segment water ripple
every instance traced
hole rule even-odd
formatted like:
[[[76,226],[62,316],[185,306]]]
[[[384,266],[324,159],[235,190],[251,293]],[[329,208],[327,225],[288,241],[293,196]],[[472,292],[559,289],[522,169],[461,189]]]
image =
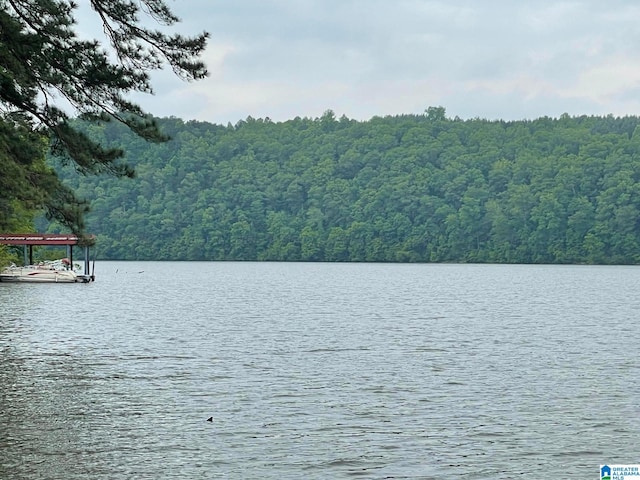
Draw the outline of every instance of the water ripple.
[[[573,478],[591,478],[601,462],[634,462],[640,435],[639,368],[634,341],[640,269],[629,267],[568,267],[455,265],[201,264],[151,262],[143,264],[106,263],[95,285],[0,285],[0,479],[340,478],[483,479],[539,478],[551,472]],[[121,272],[141,270],[145,275],[125,275]]]

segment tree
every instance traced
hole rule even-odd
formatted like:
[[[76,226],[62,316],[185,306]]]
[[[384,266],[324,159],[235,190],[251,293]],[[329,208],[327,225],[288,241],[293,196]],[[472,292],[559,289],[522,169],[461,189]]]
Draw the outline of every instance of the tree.
[[[7,205],[14,204],[14,212],[23,207],[30,211],[34,208],[44,208],[49,216],[76,232],[82,232],[86,205],[61,183],[53,170],[43,165],[42,144],[47,141],[51,152],[82,174],[108,173],[118,177],[133,176],[133,169],[120,161],[124,152],[119,148],[103,146],[81,130],[70,115],[74,114],[83,120],[100,123],[112,120],[119,121],[145,140],[159,142],[167,140],[156,124],[139,106],[126,98],[132,92],[153,93],[149,73],[169,65],[177,76],[187,81],[202,79],[207,75],[206,66],[198,59],[206,46],[207,32],[189,38],[178,34],[170,35],[144,26],[139,14],[146,15],[167,28],[179,21],[162,0],[90,0],[90,5],[101,21],[109,48],[105,48],[98,40],[81,40],[74,32],[76,5],[72,0],[0,0],[0,155],[2,159],[2,185],[12,184],[30,191],[28,195],[9,188],[0,190],[0,229],[12,226],[5,219]]]
[[[442,121],[446,120],[446,111],[444,107],[435,107],[431,106],[426,109],[425,112],[428,120],[433,121]]]

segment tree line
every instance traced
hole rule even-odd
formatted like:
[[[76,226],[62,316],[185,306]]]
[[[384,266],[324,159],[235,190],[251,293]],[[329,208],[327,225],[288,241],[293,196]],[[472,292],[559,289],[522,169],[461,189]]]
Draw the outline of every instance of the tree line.
[[[376,117],[364,122],[338,117],[330,110],[318,118],[297,118],[282,122],[250,118],[226,126],[174,118],[154,119],[160,129],[172,139],[164,144],[148,143],[118,124],[79,123],[76,127],[101,146],[126,151],[124,161],[137,171],[134,179],[81,175],[71,166],[52,160],[64,184],[89,201],[92,209],[86,216],[87,231],[97,235],[100,258],[150,260],[246,260],[269,261],[562,263],[581,264],[635,264],[640,262],[640,138],[638,117],[584,116],[512,121],[448,118],[443,107],[429,107],[423,114]],[[54,231],[57,224],[40,221],[39,227]]]
[[[132,92],[152,92],[149,72],[168,66],[183,80],[199,80],[207,75],[206,67],[199,58],[204,50],[208,36],[207,32],[187,37],[170,31],[180,21],[163,0],[91,0],[90,7],[103,28],[94,30],[98,37],[90,40],[76,34],[78,2],[70,0],[0,0],[0,231],[23,231],[32,226],[35,213],[40,211],[79,235],[84,231],[83,217],[88,206],[60,181],[55,171],[45,164],[48,151],[87,174],[106,172],[116,177],[133,176],[131,168],[120,160],[124,152],[116,146],[106,147],[74,127],[76,116],[91,122],[118,122],[140,137],[152,142],[166,141],[151,117],[129,99]]]

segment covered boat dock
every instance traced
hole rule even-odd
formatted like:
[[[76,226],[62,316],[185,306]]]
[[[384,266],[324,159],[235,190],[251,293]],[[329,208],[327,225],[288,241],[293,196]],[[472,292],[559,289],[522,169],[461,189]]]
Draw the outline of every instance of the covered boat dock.
[[[78,278],[85,282],[95,281],[95,276],[90,271],[90,246],[95,243],[95,236],[79,236],[72,234],[41,234],[37,233],[23,234],[6,234],[0,233],[0,244],[11,245],[24,246],[24,265],[33,265],[33,246],[51,246],[66,247],[67,255],[71,265],[73,265],[73,247],[78,246],[84,250],[84,266],[83,273],[79,274]]]

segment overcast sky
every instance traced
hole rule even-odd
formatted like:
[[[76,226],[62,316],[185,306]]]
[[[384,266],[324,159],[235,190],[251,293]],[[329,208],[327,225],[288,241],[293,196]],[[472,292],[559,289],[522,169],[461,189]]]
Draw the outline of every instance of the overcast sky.
[[[135,97],[149,113],[226,124],[250,117],[283,121],[297,116],[314,118],[331,108],[337,115],[362,120],[377,116],[422,112],[429,106],[443,106],[449,117],[500,119],[528,119],[547,116],[594,114],[640,115],[640,3],[635,0],[582,1],[548,0],[167,0],[167,4],[184,20],[174,29],[182,33],[209,31],[212,37],[204,57],[211,74],[206,80],[188,84],[169,74],[154,75],[155,96]]]

